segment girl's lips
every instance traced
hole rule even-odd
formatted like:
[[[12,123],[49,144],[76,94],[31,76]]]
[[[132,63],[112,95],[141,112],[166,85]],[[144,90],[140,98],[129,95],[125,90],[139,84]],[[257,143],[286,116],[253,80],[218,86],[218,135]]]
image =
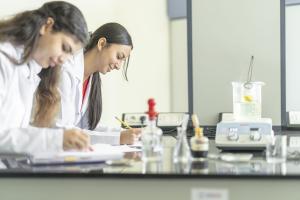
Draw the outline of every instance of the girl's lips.
[[[108,71],[109,72],[113,70],[113,67],[109,66]]]
[[[54,63],[49,63],[51,64],[48,66],[53,67],[58,66]]]
[[[54,67],[58,65],[56,62],[51,59],[50,60],[49,66],[52,67]]]

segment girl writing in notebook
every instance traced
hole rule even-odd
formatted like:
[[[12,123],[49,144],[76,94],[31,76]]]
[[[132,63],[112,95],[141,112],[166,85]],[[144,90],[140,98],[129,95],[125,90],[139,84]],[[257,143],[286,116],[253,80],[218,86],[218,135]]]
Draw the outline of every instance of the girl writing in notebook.
[[[35,118],[38,123],[40,121],[45,122],[44,117],[51,123],[59,101],[60,97],[56,90],[58,76],[60,72],[58,66],[63,64],[66,59],[75,52],[82,48],[88,39],[88,34],[85,20],[79,9],[73,5],[65,2],[55,1],[46,3],[41,7],[35,10],[26,11],[18,14],[11,18],[0,21],[0,119],[1,123],[0,130],[0,152],[19,153],[26,153],[33,154],[37,152],[48,151],[56,152],[64,150],[73,149],[83,150],[87,148],[89,144],[89,137],[81,131],[74,129],[67,130],[59,129],[39,128],[30,126],[29,124],[31,117],[33,97],[36,92],[37,97],[36,102],[39,106],[35,113]],[[49,102],[46,104],[41,104],[44,102]]]
[[[57,123],[58,126],[71,125],[86,129],[93,130],[104,133],[103,140],[97,141],[98,142],[113,144],[132,144],[140,135],[141,129],[133,129],[112,131],[108,127],[98,126],[102,112],[102,104],[101,81],[100,74],[104,75],[113,70],[119,70],[122,66],[127,81],[127,70],[130,56],[133,46],[131,37],[125,28],[121,25],[117,23],[107,23],[100,27],[92,34],[89,42],[84,51],[84,52],[79,53],[67,62],[64,65],[62,69],[63,73],[60,88],[62,96],[61,101],[61,114]],[[109,134],[104,134],[109,132]]]

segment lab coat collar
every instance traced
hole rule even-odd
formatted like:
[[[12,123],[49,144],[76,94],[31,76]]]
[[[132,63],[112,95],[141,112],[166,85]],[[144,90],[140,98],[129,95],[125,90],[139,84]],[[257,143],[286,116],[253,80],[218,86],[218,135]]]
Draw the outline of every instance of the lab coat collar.
[[[23,45],[19,46],[14,46],[12,43],[8,42],[2,42],[4,43],[0,43],[0,50],[6,53],[17,61],[19,61],[23,58],[22,57],[24,51],[24,47]],[[39,76],[38,78],[38,74],[42,69],[42,68],[35,60],[31,59],[27,64],[28,64],[28,74],[27,78],[36,81],[34,82],[39,82],[40,80]]]
[[[92,81],[93,75],[90,75],[88,86],[85,94],[85,99],[84,97],[81,109],[81,112],[82,114],[86,112],[88,105],[89,99],[91,88]]]

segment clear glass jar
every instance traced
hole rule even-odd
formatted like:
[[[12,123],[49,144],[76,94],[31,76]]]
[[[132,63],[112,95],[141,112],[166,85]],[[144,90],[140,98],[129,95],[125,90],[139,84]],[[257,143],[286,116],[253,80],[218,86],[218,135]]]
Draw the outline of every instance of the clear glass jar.
[[[156,161],[161,161],[163,157],[163,151],[162,134],[162,130],[156,126],[156,120],[154,119],[155,120],[150,120],[149,119],[148,124],[142,131],[142,137],[141,135],[142,143],[142,160],[147,162]]]

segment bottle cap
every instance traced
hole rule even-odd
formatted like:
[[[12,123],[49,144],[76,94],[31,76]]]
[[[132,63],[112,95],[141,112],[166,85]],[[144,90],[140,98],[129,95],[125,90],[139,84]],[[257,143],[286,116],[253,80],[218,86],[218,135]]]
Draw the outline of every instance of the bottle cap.
[[[198,118],[196,114],[193,114],[192,117],[192,123],[194,127],[194,128],[199,127],[199,122]]]
[[[155,106],[156,104],[154,99],[152,98],[151,97],[148,101],[148,110],[147,115],[148,113],[149,120],[154,120],[156,118],[157,114],[157,112],[155,110]]]
[[[203,135],[203,128],[197,127],[195,129],[195,136],[200,137],[204,136]]]

